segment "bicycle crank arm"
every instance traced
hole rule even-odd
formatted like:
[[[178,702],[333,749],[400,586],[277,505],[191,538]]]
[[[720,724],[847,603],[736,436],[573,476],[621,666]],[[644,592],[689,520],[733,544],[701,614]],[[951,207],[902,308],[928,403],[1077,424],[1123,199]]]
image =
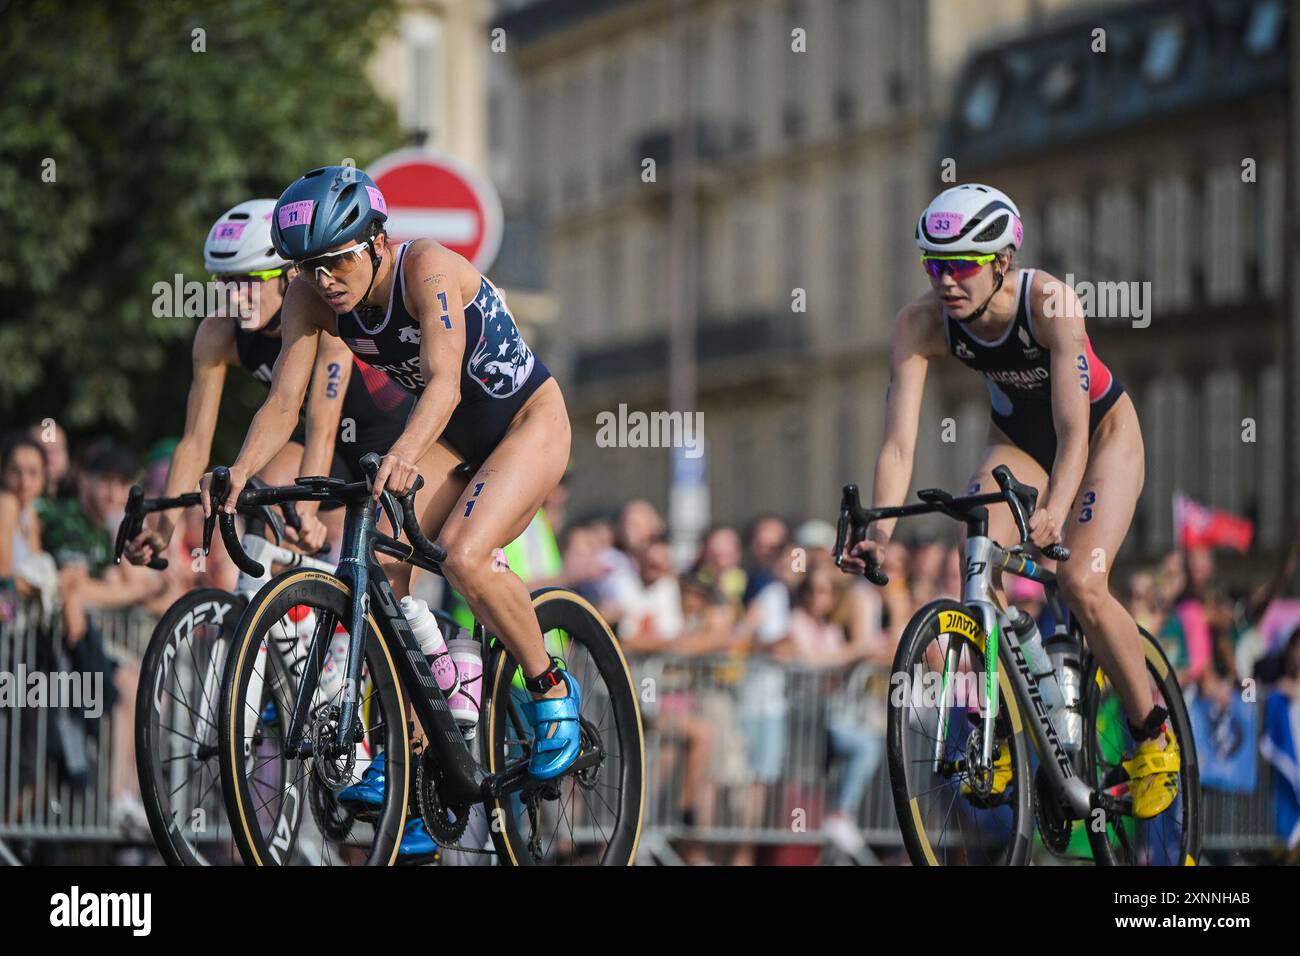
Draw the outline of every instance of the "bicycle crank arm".
[[[567,776],[598,765],[603,758],[603,751],[591,750],[578,756],[570,767],[559,777],[554,780],[540,781],[532,777],[528,772],[528,759],[524,758],[511,763],[502,772],[483,778],[483,799],[497,799],[508,794],[520,791],[531,785],[556,784]]]

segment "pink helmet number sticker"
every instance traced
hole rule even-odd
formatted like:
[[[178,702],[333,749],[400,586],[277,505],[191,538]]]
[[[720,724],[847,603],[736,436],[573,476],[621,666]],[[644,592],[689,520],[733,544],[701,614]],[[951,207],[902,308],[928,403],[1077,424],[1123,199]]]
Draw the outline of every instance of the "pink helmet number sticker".
[[[1022,244],[1023,238],[1023,227],[1020,219],[1018,216],[1013,218],[1013,232],[1016,246],[1018,247]]]
[[[387,216],[388,212],[386,201],[381,193],[377,188],[370,186],[365,186],[366,190],[369,196],[371,208]]]
[[[239,241],[246,226],[246,222],[237,222],[227,221],[217,223],[214,227],[212,237],[213,243],[233,243]]]
[[[312,220],[314,207],[314,200],[304,200],[283,205],[278,211],[278,225],[280,229],[284,229],[296,226],[304,226],[310,224]]]
[[[943,212],[934,212],[927,215],[926,230],[931,236],[940,237],[953,236],[959,234],[964,218],[963,214]]]

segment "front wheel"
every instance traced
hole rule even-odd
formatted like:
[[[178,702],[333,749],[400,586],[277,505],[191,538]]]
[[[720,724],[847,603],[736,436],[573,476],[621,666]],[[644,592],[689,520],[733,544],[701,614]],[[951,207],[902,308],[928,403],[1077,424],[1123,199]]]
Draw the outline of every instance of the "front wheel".
[[[640,835],[644,802],[644,742],[637,697],[623,653],[607,624],[586,600],[566,589],[552,588],[536,591],[532,601],[549,654],[560,659],[582,688],[581,718],[583,741],[577,763],[586,765],[545,784],[489,802],[492,838],[502,862],[509,865],[633,864]],[[519,668],[503,647],[494,654],[491,664],[487,726],[489,771],[493,773],[528,757],[532,734],[518,706],[528,699]]]
[[[1128,814],[1112,815],[1087,831],[1097,865],[1196,865],[1200,850],[1200,794],[1198,761],[1188,713],[1173,669],[1156,640],[1143,629],[1141,633],[1148,679],[1156,705],[1163,707],[1169,714],[1166,725],[1180,750],[1178,793],[1170,807],[1154,818],[1141,821]],[[1121,762],[1132,757],[1135,747],[1125,714],[1113,687],[1093,658],[1084,675],[1081,706],[1084,730],[1083,753],[1086,781],[1120,801],[1125,798],[1127,777]]]
[[[1029,859],[1033,826],[1029,742],[1006,671],[1011,665],[1004,645],[999,641],[998,690],[991,701],[986,687],[985,640],[981,625],[968,609],[954,600],[934,600],[915,614],[905,630],[896,653],[889,689],[888,728],[888,763],[896,813],[908,855],[915,865],[1023,865]],[[983,753],[983,711],[991,702],[996,704],[994,766],[981,771],[973,758]],[[941,719],[941,704],[947,701],[946,719]]]
[[[244,609],[245,599],[220,589],[206,588],[188,592],[172,604],[157,623],[142,661],[136,702],[135,749],[140,792],[155,843],[168,865],[202,865],[240,861],[228,825],[221,794],[217,739],[220,682],[230,638]]]
[[[343,694],[350,692],[341,678],[333,688],[306,666],[301,680],[314,684],[311,718],[304,730],[318,757],[284,757],[288,718],[274,724],[266,719],[269,714],[291,715],[296,689],[281,651],[286,644],[282,623],[291,608],[310,608],[322,638],[346,651],[346,628],[352,603],[351,587],[331,573],[296,568],[271,579],[251,601],[235,632],[222,683],[219,731],[222,782],[233,835],[244,862],[250,865],[392,865],[398,862],[399,839],[407,819],[411,779],[410,744],[403,692],[391,655],[370,614],[363,641],[362,683],[356,690],[358,734],[354,750],[338,755],[330,753]],[[382,753],[386,760],[384,782],[367,802],[345,806],[340,791],[360,784],[372,757]]]

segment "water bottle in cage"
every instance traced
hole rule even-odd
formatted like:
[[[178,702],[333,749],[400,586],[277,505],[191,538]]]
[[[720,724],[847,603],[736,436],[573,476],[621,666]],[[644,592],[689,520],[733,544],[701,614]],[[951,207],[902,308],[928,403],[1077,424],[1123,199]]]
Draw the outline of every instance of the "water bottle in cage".
[[[463,626],[448,646],[457,671],[458,691],[449,697],[448,703],[453,717],[467,740],[473,739],[476,732],[480,710],[483,665],[481,644]]]
[[[448,695],[454,694],[458,684],[455,665],[438,622],[425,601],[408,596],[401,598],[400,606],[440,688]]]
[[[1070,701],[1057,678],[1058,672],[1052,658],[1043,645],[1043,638],[1034,619],[1015,606],[1005,609],[1011,620],[1011,627],[1021,646],[1024,658],[1039,686],[1039,694],[1056,730],[1062,746],[1071,751],[1079,747],[1078,707],[1074,709],[1073,738],[1065,725],[1071,723]],[[1074,683],[1075,701],[1078,701],[1079,682],[1077,665],[1075,666]]]
[[[1052,665],[1063,701],[1063,706],[1059,715],[1053,714],[1053,721],[1064,747],[1072,753],[1076,753],[1082,745],[1081,685],[1082,681],[1081,648],[1062,621],[1056,627],[1051,637],[1045,642],[1044,647]]]

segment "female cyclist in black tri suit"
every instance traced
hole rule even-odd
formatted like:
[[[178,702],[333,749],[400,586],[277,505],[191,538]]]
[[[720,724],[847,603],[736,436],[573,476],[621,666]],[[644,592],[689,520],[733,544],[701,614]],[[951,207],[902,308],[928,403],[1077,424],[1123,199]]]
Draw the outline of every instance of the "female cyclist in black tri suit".
[[[228,366],[241,366],[268,387],[281,349],[281,310],[290,264],[276,253],[271,243],[271,219],[276,201],[263,199],[243,202],[224,213],[211,228],[204,246],[205,265],[217,281],[231,282],[228,314],[209,315],[200,324],[193,343],[193,377],[188,399],[184,433],[173,453],[164,495],[170,497],[194,489],[207,466]],[[353,357],[340,343],[325,343],[315,357],[306,428],[300,423],[259,472],[271,484],[291,483],[296,475],[330,473],[348,480],[360,480],[359,459],[370,451],[384,453],[400,433],[399,418],[410,410],[413,400],[385,376]],[[144,564],[167,549],[174,531],[173,513],[159,512],[149,518],[143,530],[129,543],[125,553],[133,563]],[[303,520],[302,544],[314,551],[325,541],[326,527],[315,518],[315,502],[298,507]]]
[[[528,769],[537,778],[556,778],[575,760],[580,744],[578,682],[547,654],[527,587],[516,574],[496,571],[493,555],[522,532],[566,469],[571,441],[568,416],[559,386],[524,342],[498,290],[465,259],[428,238],[392,247],[385,232],[387,204],[372,180],[356,168],[336,166],[312,170],[287,188],[276,206],[272,237],[278,252],[296,264],[300,274],[285,293],[283,347],[267,401],[255,417],[231,473],[232,484],[225,507],[230,511],[247,477],[261,468],[290,434],[310,378],[318,341],[338,340],[418,398],[409,416],[393,415],[403,430],[383,458],[373,490],[405,495],[422,474],[429,488],[420,525],[449,555],[441,569],[487,630],[502,639],[521,666],[532,698],[522,708],[536,735]],[[391,576],[395,591],[406,593],[410,565],[397,565]],[[463,460],[477,468],[469,482],[453,473]]]
[[[1061,591],[1126,710],[1138,757],[1130,782],[1135,817],[1150,818],[1170,807],[1176,795],[1179,764],[1175,738],[1165,728],[1166,711],[1155,704],[1137,624],[1109,591],[1109,570],[1129,528],[1144,481],[1144,445],[1133,401],[1090,347],[1080,304],[1071,287],[1040,270],[1010,270],[1023,236],[1018,209],[1004,193],[972,183],[942,191],[920,216],[915,234],[932,288],[899,312],[891,336],[891,380],[887,395],[885,436],[876,466],[873,507],[901,505],[909,486],[928,362],[949,354],[984,375],[992,408],[987,446],[968,490],[973,494],[993,486],[992,469],[1006,463],[1019,478],[1045,491],[1030,521],[1031,541],[1040,548],[1063,541],[1077,556],[1055,568]],[[862,571],[865,557],[881,562],[895,521],[874,522],[870,535],[844,564],[845,571]],[[1004,542],[1017,534],[1006,508],[989,512],[989,537]]]

